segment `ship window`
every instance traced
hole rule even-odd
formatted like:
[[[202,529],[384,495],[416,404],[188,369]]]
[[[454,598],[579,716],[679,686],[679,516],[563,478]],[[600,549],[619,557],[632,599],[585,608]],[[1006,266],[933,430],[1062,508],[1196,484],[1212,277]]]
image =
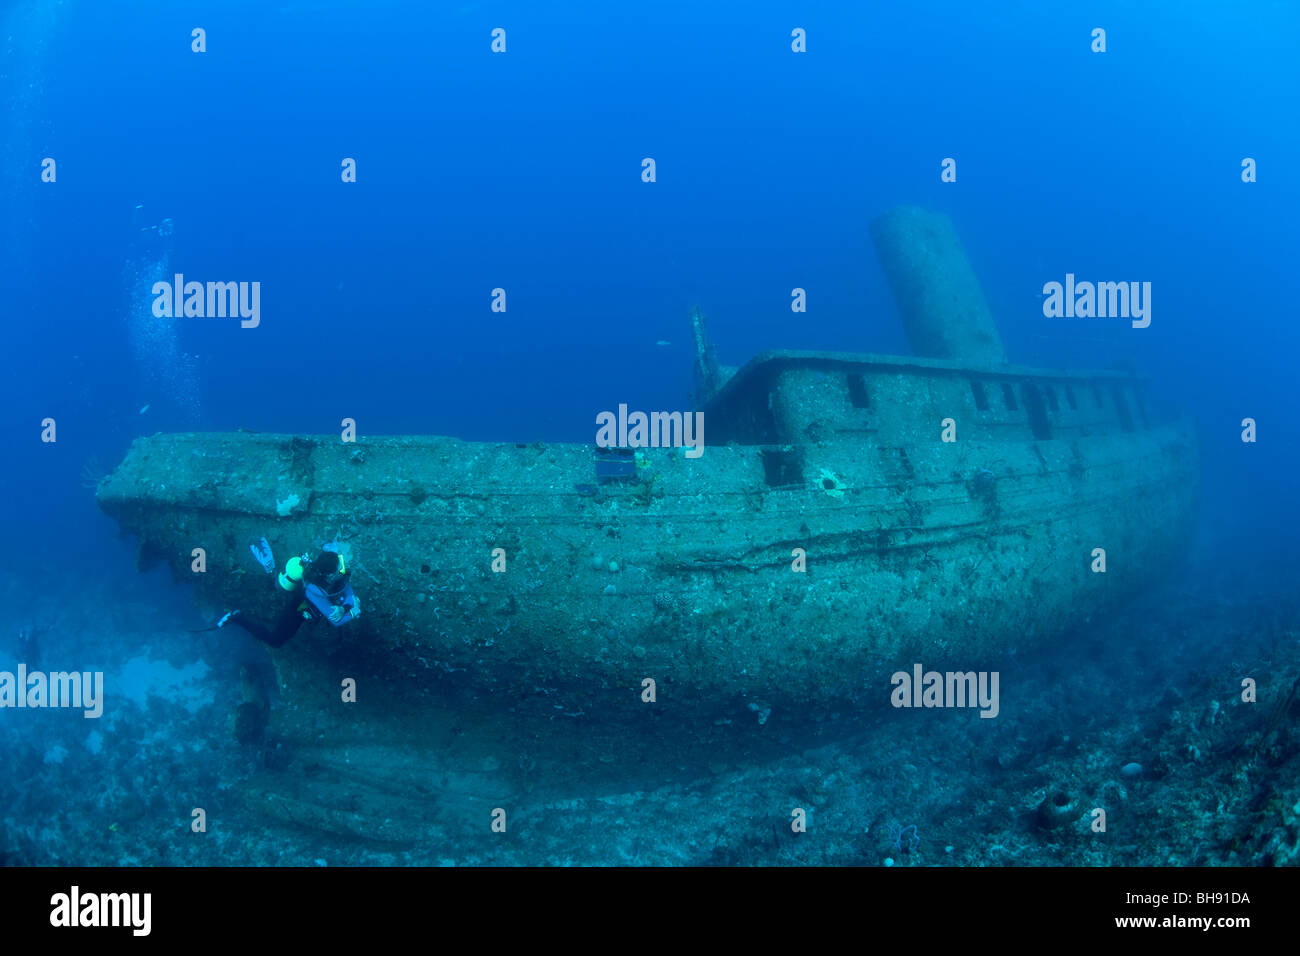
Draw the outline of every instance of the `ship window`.
[[[1041,390],[1037,386],[1026,383],[1023,387],[1024,400],[1032,433],[1035,439],[1044,440],[1050,439],[1051,431]]]
[[[1133,418],[1121,388],[1116,385],[1113,390],[1114,399],[1122,430],[1128,432],[1133,431]]]
[[[761,455],[766,482],[769,487],[779,487],[803,484],[803,469],[802,456],[799,449],[766,448],[761,451]]]
[[[863,375],[854,373],[848,376],[848,386],[850,400],[853,408],[870,409],[870,399],[865,380]]]
[[[1071,409],[1077,411],[1078,406],[1075,394],[1071,386],[1067,384],[1065,384],[1064,389],[1067,401]]]
[[[971,379],[971,387],[977,409],[981,411],[987,411],[989,408],[988,400],[982,383],[977,380]]]
[[[1014,391],[1010,383],[1003,383],[1002,387],[1006,406],[1010,411],[1014,411],[1018,410],[1018,406]]]
[[[1058,402],[1054,388],[1050,385],[1044,385],[1043,388],[1047,401],[1047,405],[1051,412],[1055,413],[1059,412],[1059,407]]]
[[[597,482],[603,484],[610,482],[636,480],[637,470],[634,449],[621,447],[596,447],[594,457]]]

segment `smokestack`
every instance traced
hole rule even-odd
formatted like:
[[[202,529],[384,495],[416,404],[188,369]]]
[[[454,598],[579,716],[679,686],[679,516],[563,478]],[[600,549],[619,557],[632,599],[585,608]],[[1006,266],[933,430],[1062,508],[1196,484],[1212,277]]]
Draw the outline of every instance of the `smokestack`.
[[[1007,360],[1000,336],[977,279],[948,216],[912,207],[898,207],[878,217],[870,226],[876,251],[902,314],[905,330],[914,353],[918,356],[956,360],[981,365],[1004,365]]]

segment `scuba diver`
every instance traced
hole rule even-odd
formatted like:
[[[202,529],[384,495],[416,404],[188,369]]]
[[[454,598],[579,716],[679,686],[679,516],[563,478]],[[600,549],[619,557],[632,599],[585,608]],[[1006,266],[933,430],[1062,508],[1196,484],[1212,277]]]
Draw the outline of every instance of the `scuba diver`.
[[[215,628],[220,628],[231,622],[237,624],[256,639],[272,647],[279,648],[292,638],[306,620],[324,619],[337,628],[360,617],[359,601],[349,584],[350,573],[341,554],[323,548],[314,560],[306,554],[289,559],[277,579],[279,590],[287,595],[286,603],[271,628],[249,619],[237,609],[229,612],[221,618]],[[268,541],[264,536],[258,545],[250,545],[250,549],[267,575],[275,572],[276,564]]]

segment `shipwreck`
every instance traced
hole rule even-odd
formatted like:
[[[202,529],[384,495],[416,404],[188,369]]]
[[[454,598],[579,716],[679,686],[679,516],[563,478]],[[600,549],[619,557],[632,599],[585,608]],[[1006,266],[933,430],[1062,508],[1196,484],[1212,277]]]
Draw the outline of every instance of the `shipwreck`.
[[[980,670],[1010,651],[1042,646],[1146,585],[1185,552],[1192,529],[1199,473],[1193,432],[1187,420],[1157,414],[1142,378],[1127,370],[1066,371],[1010,365],[976,277],[946,216],[899,208],[873,223],[873,238],[915,354],[906,356],[769,350],[734,370],[715,362],[701,315],[695,314],[699,409],[708,428],[706,452],[539,442],[487,443],[423,436],[338,438],[247,433],[160,434],[138,439],[96,490],[100,506],[138,539],[140,562],[163,560],[194,585],[208,610],[236,607],[270,618],[281,600],[249,554],[249,543],[266,534],[280,560],[335,539],[342,543],[366,612],[353,626],[306,628],[275,655],[282,692],[306,734],[338,698],[339,680],[350,676],[394,714],[441,706],[452,685],[483,707],[567,717],[644,713],[650,685],[657,705],[696,715],[743,714],[889,695],[888,674],[919,662]],[[194,549],[206,551],[206,569],[194,572]]]

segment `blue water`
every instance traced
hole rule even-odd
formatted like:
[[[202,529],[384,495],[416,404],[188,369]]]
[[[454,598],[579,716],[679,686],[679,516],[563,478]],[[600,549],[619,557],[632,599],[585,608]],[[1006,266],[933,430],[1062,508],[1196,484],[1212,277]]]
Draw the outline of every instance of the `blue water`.
[[[941,210],[954,219],[1015,363],[1053,367],[1105,367],[1129,361],[1151,380],[1151,395],[1195,420],[1203,457],[1198,567],[1233,571],[1226,595],[1257,585],[1233,616],[1243,634],[1296,651],[1292,618],[1267,602],[1295,585],[1300,418],[1295,386],[1300,270],[1295,269],[1300,80],[1292,55],[1300,14],[1292,3],[922,4],[653,3],[565,3],[559,13],[520,3],[101,3],[16,0],[0,15],[0,286],[7,365],[3,383],[5,621],[0,638],[69,604],[83,606],[111,667],[134,658],[138,617],[108,613],[121,594],[154,622],[147,642],[172,668],[192,665],[163,619],[195,612],[166,576],[142,577],[85,482],[117,463],[135,436],[181,430],[333,433],[350,416],[363,434],[446,434],[468,439],[587,441],[602,408],[683,408],[691,386],[690,308],[704,309],[723,364],[738,365],[768,347],[906,354],[899,314],[871,245],[868,222],[901,202]],[[249,330],[230,318],[152,319],[144,286],[178,272],[192,279],[261,282],[261,325]],[[1082,279],[1151,281],[1151,327],[1108,319],[1045,319],[1041,286],[1070,272]],[[19,860],[76,862],[52,834],[27,838]],[[95,647],[92,635],[53,630],[46,647]],[[1144,661],[1177,654],[1173,627]],[[0,711],[10,742],[36,731]],[[808,314],[791,314],[792,288],[807,289]],[[958,182],[940,182],[942,158],[957,159]],[[507,29],[507,53],[490,52],[492,28]],[[1091,29],[1106,28],[1107,52],[1090,52]],[[358,182],[340,181],[342,158],[356,158]],[[1258,161],[1258,182],[1241,182],[1242,158]],[[1259,442],[1240,441],[1245,417],[1258,420]],[[807,30],[807,53],[790,51],[792,28]],[[206,29],[207,52],[190,52],[193,27]],[[40,441],[44,418],[57,420],[57,444]],[[9,815],[7,852],[28,821]],[[642,158],[656,160],[657,182],[641,181]],[[57,161],[57,182],[40,181],[44,158]],[[507,312],[491,311],[495,287],[507,290]]]

